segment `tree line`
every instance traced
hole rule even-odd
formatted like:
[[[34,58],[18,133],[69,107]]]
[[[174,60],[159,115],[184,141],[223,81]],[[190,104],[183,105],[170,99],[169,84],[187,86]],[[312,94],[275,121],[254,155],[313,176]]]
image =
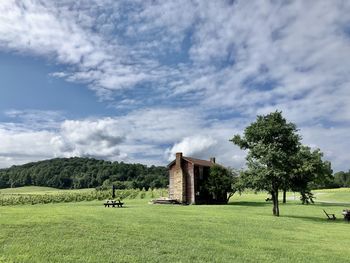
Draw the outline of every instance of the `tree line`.
[[[30,185],[51,187],[63,189],[100,188],[108,188],[113,184],[119,189],[136,189],[163,188],[168,185],[168,171],[167,167],[159,166],[148,166],[141,164],[132,164],[121,162],[114,162],[89,158],[71,157],[73,158],[58,158],[36,162],[28,163],[23,165],[13,166],[9,168],[0,169],[0,188],[4,188],[26,186]]]
[[[331,183],[331,187],[337,188],[340,187],[350,187],[350,169],[348,172],[342,171],[335,173],[334,176],[333,181]]]

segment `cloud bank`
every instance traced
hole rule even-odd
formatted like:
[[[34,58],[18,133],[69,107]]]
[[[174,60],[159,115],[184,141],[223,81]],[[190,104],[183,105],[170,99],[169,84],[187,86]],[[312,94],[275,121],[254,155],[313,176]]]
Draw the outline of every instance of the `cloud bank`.
[[[116,115],[98,119],[90,118],[75,120],[65,120],[63,116],[45,116],[50,122],[22,117],[13,110],[6,113],[16,121],[1,124],[0,165],[4,166],[32,159],[48,158],[54,156],[91,156],[116,160],[139,161],[147,163],[164,163],[178,150],[203,158],[215,155],[227,165],[242,166],[244,162],[244,154],[228,142],[234,133],[243,133],[244,127],[254,120],[257,114],[265,114],[275,110],[282,110],[287,119],[297,124],[306,144],[320,148],[333,163],[336,170],[349,168],[350,158],[347,151],[350,147],[348,131],[350,127],[350,22],[350,4],[346,1],[325,1],[319,2],[287,1],[110,1],[10,1],[0,2],[0,51],[39,56],[62,66],[62,70],[50,73],[52,78],[62,78],[69,82],[82,83],[95,92],[98,99],[108,106],[116,109]],[[28,153],[18,150],[29,147]]]

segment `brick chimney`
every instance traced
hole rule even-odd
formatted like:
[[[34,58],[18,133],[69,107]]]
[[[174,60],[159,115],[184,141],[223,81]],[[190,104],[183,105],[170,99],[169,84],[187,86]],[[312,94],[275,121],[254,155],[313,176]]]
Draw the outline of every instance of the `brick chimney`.
[[[176,167],[177,169],[181,168],[182,153],[183,152],[179,152],[177,153],[176,154]]]
[[[215,160],[216,161],[215,157],[211,157],[210,160],[211,163],[215,164]]]

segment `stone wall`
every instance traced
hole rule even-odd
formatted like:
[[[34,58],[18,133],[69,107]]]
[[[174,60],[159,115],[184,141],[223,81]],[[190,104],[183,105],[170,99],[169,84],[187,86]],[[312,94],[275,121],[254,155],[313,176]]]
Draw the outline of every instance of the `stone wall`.
[[[179,201],[180,202],[185,202],[184,189],[185,189],[184,184],[185,186],[184,174],[181,168],[179,169],[175,169],[174,173],[173,188],[173,198],[171,199],[175,199]]]

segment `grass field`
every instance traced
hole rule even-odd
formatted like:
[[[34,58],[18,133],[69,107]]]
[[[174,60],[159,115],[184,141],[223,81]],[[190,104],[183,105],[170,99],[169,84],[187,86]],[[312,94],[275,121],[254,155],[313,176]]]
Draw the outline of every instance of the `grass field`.
[[[320,190],[314,191],[314,192],[316,199],[314,200],[321,202],[327,202],[336,203],[334,202],[341,203],[350,203],[350,188],[342,188],[338,189],[334,189]]]
[[[247,194],[234,196],[229,205],[196,206],[156,205],[149,205],[150,195],[143,199],[125,200],[126,208],[104,208],[101,201],[49,204],[6,206],[0,207],[0,262],[346,262],[350,257],[350,242],[349,235],[350,225],[342,220],[341,211],[345,208],[350,208],[350,189],[317,191],[319,200],[324,197],[326,201],[347,201],[348,205],[333,203],[318,203],[304,207],[299,201],[290,201],[281,207],[281,218],[272,217],[271,204],[264,201],[266,194]],[[338,219],[334,221],[327,221],[322,209],[330,213],[335,213]]]

